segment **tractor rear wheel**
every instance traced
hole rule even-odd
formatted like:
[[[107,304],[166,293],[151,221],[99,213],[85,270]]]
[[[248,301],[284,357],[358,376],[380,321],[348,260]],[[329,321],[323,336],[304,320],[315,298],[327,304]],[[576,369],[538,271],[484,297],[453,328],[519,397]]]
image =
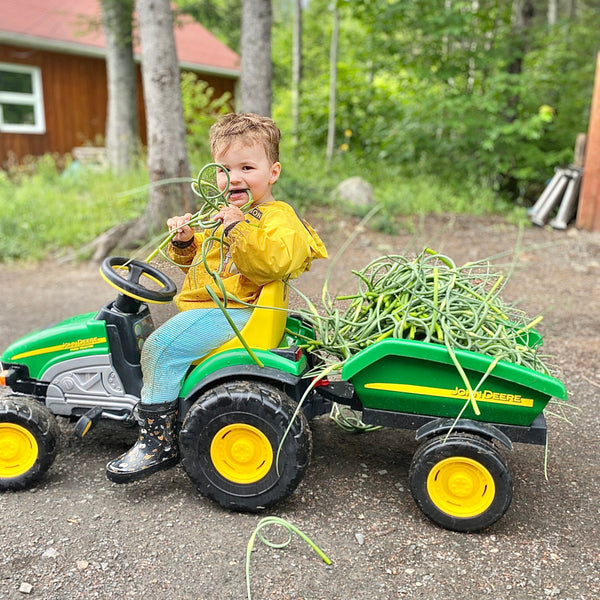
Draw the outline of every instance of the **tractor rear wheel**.
[[[55,418],[51,411],[35,399],[24,397],[9,397],[0,399],[0,490],[15,490],[27,488],[40,479],[53,463],[58,449],[59,429]]]
[[[491,442],[475,435],[457,432],[452,434],[434,437],[423,444],[414,455],[409,474],[411,492],[417,504],[427,517],[444,528],[456,531],[469,532],[481,530],[493,524],[505,514],[512,499],[512,478],[503,455]]]
[[[187,414],[179,436],[183,467],[202,495],[212,499],[225,508],[243,511],[254,511],[271,506],[289,496],[301,481],[308,465],[312,448],[312,438],[306,418],[301,410],[292,421],[297,404],[282,391],[266,383],[250,381],[237,381],[220,385],[204,393],[195,403]]]

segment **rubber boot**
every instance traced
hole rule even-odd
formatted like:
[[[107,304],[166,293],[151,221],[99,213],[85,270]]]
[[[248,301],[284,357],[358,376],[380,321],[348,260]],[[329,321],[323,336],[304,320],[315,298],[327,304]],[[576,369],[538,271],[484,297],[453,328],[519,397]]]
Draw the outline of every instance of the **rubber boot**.
[[[169,403],[138,405],[138,414],[141,420],[140,435],[135,445],[128,451],[116,459],[107,464],[106,470],[107,478],[116,483],[126,483],[146,477],[160,470],[167,469],[177,464],[179,460],[179,453],[176,432],[177,402]]]

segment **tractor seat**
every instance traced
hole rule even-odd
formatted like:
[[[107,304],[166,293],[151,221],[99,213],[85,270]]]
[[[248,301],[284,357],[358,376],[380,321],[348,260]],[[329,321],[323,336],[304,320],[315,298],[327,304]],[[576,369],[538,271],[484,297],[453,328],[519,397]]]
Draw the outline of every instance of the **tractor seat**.
[[[240,332],[250,348],[255,349],[267,350],[279,346],[284,334],[287,316],[288,298],[289,294],[286,284],[279,279],[263,286],[251,316]],[[226,350],[244,348],[237,335],[199,360],[193,363],[198,364],[209,357]]]

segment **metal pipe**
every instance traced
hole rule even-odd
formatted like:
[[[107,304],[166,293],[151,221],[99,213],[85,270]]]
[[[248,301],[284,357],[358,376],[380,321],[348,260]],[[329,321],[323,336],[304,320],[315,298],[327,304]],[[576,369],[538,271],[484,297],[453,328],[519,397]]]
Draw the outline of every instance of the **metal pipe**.
[[[532,216],[536,214],[541,208],[544,204],[548,197],[551,193],[562,176],[564,169],[555,169],[555,173],[554,175],[540,196],[533,206],[527,209],[528,216]]]
[[[551,192],[548,196],[543,205],[536,213],[530,216],[530,220],[534,225],[543,226],[546,221],[548,216],[562,196],[568,181],[568,178],[564,169],[560,169],[560,177],[557,183],[553,188]]]
[[[570,179],[562,201],[557,214],[555,218],[549,222],[552,228],[564,230],[575,215],[577,211],[577,204],[579,197],[579,192],[583,169],[576,167],[572,167],[569,171]]]

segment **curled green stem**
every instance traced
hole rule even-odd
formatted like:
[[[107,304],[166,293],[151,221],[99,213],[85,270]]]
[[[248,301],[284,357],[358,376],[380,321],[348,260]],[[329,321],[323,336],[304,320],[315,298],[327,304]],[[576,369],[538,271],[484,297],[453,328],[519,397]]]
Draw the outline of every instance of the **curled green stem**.
[[[293,534],[297,535],[310,546],[327,565],[331,565],[331,561],[323,551],[305,534],[298,528],[286,520],[274,516],[271,516],[261,519],[248,541],[246,556],[246,574],[247,594],[248,600],[252,600],[250,578],[250,568],[251,554],[257,537],[261,541],[267,546],[271,548],[283,548],[289,545],[292,539]],[[263,535],[262,529],[268,526],[277,526],[282,527],[287,531],[288,537],[284,542],[276,543],[269,540]]]

